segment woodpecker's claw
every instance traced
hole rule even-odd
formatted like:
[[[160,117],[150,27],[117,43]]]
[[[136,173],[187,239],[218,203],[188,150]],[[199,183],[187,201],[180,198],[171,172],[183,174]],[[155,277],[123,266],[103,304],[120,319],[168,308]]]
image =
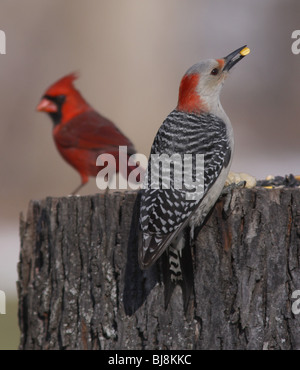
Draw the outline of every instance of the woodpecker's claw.
[[[239,188],[252,188],[256,186],[256,179],[252,176],[248,174],[244,173],[238,173],[230,172],[225,183],[225,187],[224,187],[220,196],[221,199],[224,196],[226,196],[224,202],[223,212],[226,218],[229,216],[230,202],[231,204],[232,194],[232,190]]]
[[[228,218],[230,214],[230,205],[232,198],[232,190],[239,188],[245,188],[246,186],[246,181],[241,181],[237,183],[232,183],[224,187],[222,191],[219,199],[222,199],[220,198],[225,197],[223,209],[223,215],[226,217],[224,218]]]

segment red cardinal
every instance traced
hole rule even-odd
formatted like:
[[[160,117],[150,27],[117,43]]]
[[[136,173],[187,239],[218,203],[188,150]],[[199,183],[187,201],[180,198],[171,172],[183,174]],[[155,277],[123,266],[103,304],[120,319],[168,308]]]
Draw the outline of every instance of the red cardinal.
[[[73,73],[62,78],[51,86],[45,93],[37,107],[37,111],[43,111],[48,113],[52,119],[54,125],[53,130],[54,140],[58,150],[64,159],[73,167],[78,171],[81,177],[81,182],[80,186],[76,188],[72,194],[77,193],[82,186],[88,182],[89,176],[96,176],[100,169],[96,164],[97,157],[101,154],[107,153],[113,155],[116,160],[116,171],[119,172],[119,146],[127,146],[127,151],[128,157],[136,152],[132,143],[112,122],[95,111],[85,100],[74,86],[73,81],[79,77]],[[127,166],[127,175],[136,167]]]

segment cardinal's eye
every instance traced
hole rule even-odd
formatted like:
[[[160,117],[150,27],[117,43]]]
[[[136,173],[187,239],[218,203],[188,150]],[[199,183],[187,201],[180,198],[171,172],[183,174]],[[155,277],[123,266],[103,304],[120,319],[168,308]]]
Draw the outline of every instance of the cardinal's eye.
[[[211,71],[211,75],[215,75],[214,76],[218,74],[219,73],[219,69],[218,68],[215,68]]]
[[[56,98],[59,103],[63,103],[65,101],[66,97],[65,95],[58,95]]]

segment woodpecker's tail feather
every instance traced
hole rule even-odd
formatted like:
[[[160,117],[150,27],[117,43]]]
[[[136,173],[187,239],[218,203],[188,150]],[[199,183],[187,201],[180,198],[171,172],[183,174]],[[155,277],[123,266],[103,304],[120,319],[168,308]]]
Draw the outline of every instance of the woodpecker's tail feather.
[[[164,294],[165,298],[165,310],[168,307],[171,297],[176,285],[180,285],[182,290],[184,312],[187,313],[192,294],[193,294],[194,281],[193,274],[193,265],[192,261],[191,248],[188,242],[189,240],[189,230],[186,229],[179,235],[175,241],[170,244],[167,250],[162,256],[163,272],[163,277],[165,288]]]

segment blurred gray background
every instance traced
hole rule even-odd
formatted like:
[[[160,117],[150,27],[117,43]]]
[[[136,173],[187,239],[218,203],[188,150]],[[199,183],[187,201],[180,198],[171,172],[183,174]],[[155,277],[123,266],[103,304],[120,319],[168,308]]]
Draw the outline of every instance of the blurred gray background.
[[[0,137],[0,205],[0,289],[14,296],[19,243],[18,236],[18,218],[20,212],[26,213],[29,200],[69,194],[79,183],[79,175],[59,156],[52,138],[52,123],[46,114],[36,112],[35,108],[46,88],[60,77],[73,71],[81,72],[76,85],[83,95],[94,108],[112,120],[131,138],[139,152],[148,155],[154,137],[163,120],[176,105],[179,84],[182,76],[191,65],[205,58],[220,58],[246,43],[251,48],[251,54],[235,67],[225,85],[221,97],[222,105],[233,123],[236,146],[232,170],[247,172],[261,179],[269,175],[300,174],[299,162],[300,112],[300,56],[291,54],[292,31],[300,28],[300,0],[85,0],[0,0],[0,29],[5,31],[7,39],[7,55],[0,55],[0,110],[1,114]],[[93,178],[81,194],[95,193],[98,189]]]

